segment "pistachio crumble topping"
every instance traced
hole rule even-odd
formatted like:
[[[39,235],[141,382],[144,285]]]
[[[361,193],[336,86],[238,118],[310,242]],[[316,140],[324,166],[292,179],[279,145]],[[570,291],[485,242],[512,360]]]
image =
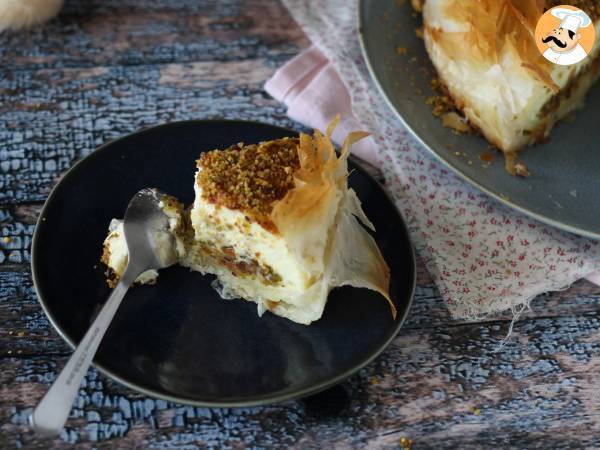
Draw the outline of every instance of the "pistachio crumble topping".
[[[274,202],[283,198],[290,189],[294,187],[294,173],[300,166],[298,155],[299,140],[295,138],[285,138],[246,146],[242,142],[223,150],[215,150],[203,153],[197,162],[197,166],[200,170],[197,181],[202,190],[202,197],[208,202],[243,212],[265,225],[269,225],[268,217],[272,210]]]

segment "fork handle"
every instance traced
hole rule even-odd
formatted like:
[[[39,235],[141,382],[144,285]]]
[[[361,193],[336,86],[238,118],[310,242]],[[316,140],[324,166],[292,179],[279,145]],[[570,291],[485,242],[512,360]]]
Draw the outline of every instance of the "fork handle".
[[[41,401],[37,406],[29,418],[30,423],[35,432],[44,436],[56,435],[62,430],[70,412],[75,397],[100,343],[132,281],[127,269],[99,313],[61,372]]]

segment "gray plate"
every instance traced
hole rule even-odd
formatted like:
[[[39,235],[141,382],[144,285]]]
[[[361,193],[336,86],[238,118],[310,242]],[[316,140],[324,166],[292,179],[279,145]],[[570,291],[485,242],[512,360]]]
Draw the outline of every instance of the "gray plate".
[[[424,101],[434,94],[428,85],[432,76],[423,76],[423,67],[435,74],[424,47],[423,41],[417,37],[414,30],[420,25],[421,18],[413,12],[409,1],[399,2],[392,0],[361,0],[359,8],[359,27],[363,51],[372,76],[389,104],[404,124],[425,147],[457,174],[478,188],[509,206],[550,225],[591,238],[600,239],[600,176],[600,86],[596,85],[588,94],[585,108],[576,114],[573,122],[560,124],[554,129],[548,142],[526,149],[520,156],[532,173],[531,177],[525,179],[511,176],[503,169],[504,162],[501,154],[497,153],[495,160],[489,168],[483,169],[479,155],[490,150],[485,138],[471,135],[456,135],[450,129],[443,127],[440,120],[432,115],[430,107]],[[406,47],[406,55],[397,55],[396,46]],[[466,156],[456,156],[455,151],[464,152]]]

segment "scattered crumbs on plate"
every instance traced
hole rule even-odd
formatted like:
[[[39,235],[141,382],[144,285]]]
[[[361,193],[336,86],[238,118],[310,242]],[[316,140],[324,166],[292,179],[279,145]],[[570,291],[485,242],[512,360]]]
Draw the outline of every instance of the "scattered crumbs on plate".
[[[412,440],[406,437],[402,437],[399,439],[399,443],[401,447],[405,450],[411,449],[410,448],[412,444]]]
[[[442,121],[443,126],[451,129],[459,133],[465,133],[470,132],[471,128],[467,122],[459,114],[454,111],[449,111],[451,112],[446,112],[441,115]]]
[[[405,55],[407,52],[407,48],[402,46],[397,46],[396,49],[396,53],[399,55]]]
[[[418,38],[423,39],[424,36],[423,31],[423,27],[419,27],[415,29],[415,33]]]
[[[407,0],[395,0],[395,4],[398,6],[403,7],[406,1]]]
[[[468,158],[467,153],[458,151],[452,151],[452,154],[457,157],[461,157]],[[492,162],[484,162],[480,165],[483,169],[487,169],[491,166]],[[467,159],[466,163],[470,166],[473,165],[473,160],[469,159]],[[452,144],[447,144],[446,147],[448,150],[452,150],[453,146]],[[504,197],[508,200],[508,196]]]
[[[8,244],[12,242],[12,237],[8,236],[4,236],[2,239],[2,241],[6,244]]]
[[[577,190],[571,190],[570,192],[569,190],[569,195],[570,195],[575,198],[577,198]]]
[[[447,95],[442,84],[439,79],[436,77],[430,80],[430,84],[431,90],[436,94],[426,99],[426,104],[430,106],[432,110],[432,114],[437,117],[438,117],[447,112],[454,112],[459,113],[451,97]]]
[[[484,152],[479,154],[479,159],[485,163],[490,163],[494,161],[495,159],[495,155],[489,152]]]
[[[414,91],[416,95],[422,95],[423,93],[421,89],[417,88],[415,88]]]
[[[478,408],[473,408],[473,413],[475,416],[479,416],[481,414],[481,410]]]
[[[409,59],[409,60],[411,63],[415,63],[417,62],[417,58],[414,56]]]
[[[484,152],[479,154],[479,159],[481,162],[481,166],[484,170],[485,169],[489,168],[496,159],[496,154],[495,156],[492,152],[484,151]]]
[[[524,162],[523,161],[519,161],[515,164],[514,168],[516,173],[516,175],[523,177],[529,177],[530,173],[527,168]]]

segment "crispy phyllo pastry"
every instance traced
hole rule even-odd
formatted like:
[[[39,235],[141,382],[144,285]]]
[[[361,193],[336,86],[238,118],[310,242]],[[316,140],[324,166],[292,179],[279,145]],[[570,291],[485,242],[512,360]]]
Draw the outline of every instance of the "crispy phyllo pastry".
[[[223,298],[241,298],[257,303],[259,315],[267,311],[302,324],[309,324],[321,317],[330,291],[335,287],[346,285],[375,290],[388,300],[395,317],[395,307],[389,296],[389,269],[368,229],[375,231],[374,226],[365,215],[355,191],[347,186],[349,146],[367,134],[363,132],[350,133],[338,156],[330,139],[337,120],[329,126],[325,135],[315,130],[313,137],[302,133],[299,138],[286,138],[250,145],[238,144],[225,149],[202,153],[198,162],[194,185],[196,199],[186,214],[179,208],[178,215],[190,214],[180,221],[190,225],[177,227],[178,239],[184,243],[180,264],[202,273],[216,275],[218,291]],[[115,230],[105,240],[105,253],[115,246]],[[125,265],[115,266],[109,257],[103,259],[118,277]]]

